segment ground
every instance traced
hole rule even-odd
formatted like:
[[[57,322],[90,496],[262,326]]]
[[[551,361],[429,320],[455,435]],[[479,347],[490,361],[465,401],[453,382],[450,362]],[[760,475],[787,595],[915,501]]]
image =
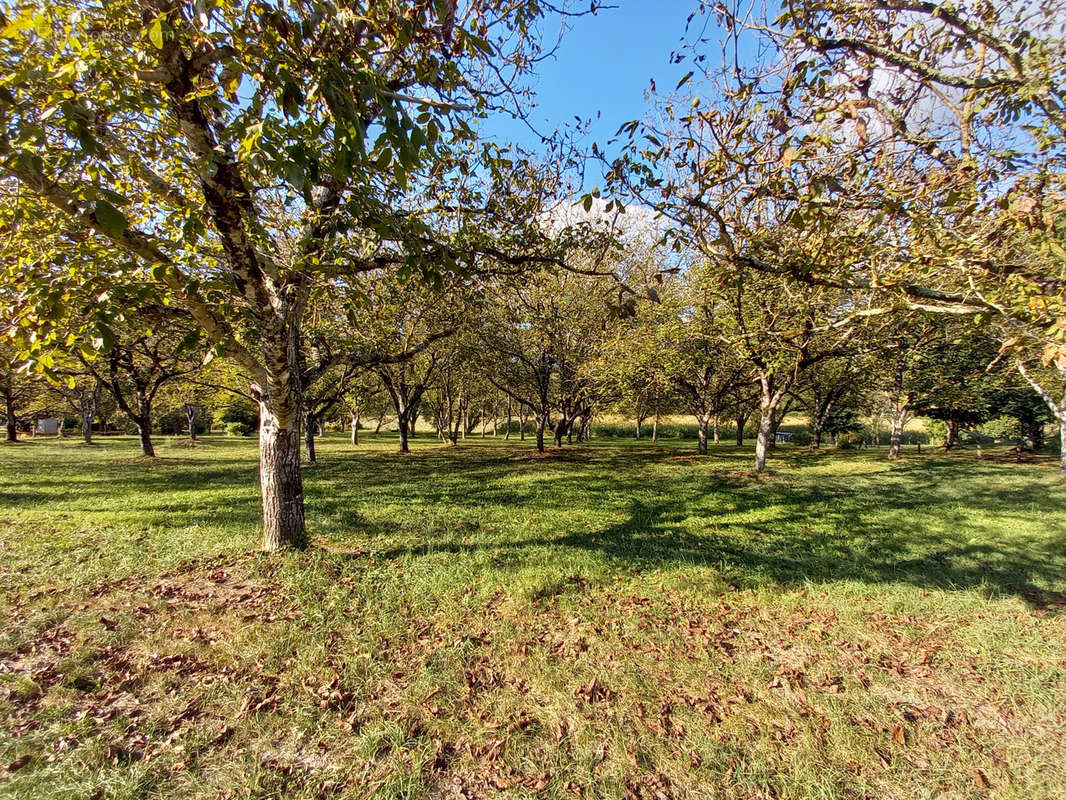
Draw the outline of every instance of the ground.
[[[699,459],[691,443],[605,440],[537,458],[527,443],[475,439],[453,450],[420,436],[406,457],[384,433],[353,449],[340,435],[327,436],[305,478],[311,546],[305,553],[266,557],[258,553],[255,440],[208,437],[195,447],[173,441],[154,462],[137,458],[134,439],[117,436],[94,446],[44,440],[0,447],[0,792],[4,798],[928,798],[1062,798],[1066,793],[1066,491],[1051,465],[929,452],[889,464],[883,450],[818,454],[780,447],[767,477],[749,474],[750,449],[721,446]]]

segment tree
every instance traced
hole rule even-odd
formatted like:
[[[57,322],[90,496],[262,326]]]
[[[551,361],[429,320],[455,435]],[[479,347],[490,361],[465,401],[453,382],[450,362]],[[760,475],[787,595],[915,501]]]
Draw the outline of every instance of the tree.
[[[99,379],[83,366],[77,359],[67,357],[53,363],[49,381],[41,381],[44,385],[39,397],[49,406],[69,409],[79,416],[82,437],[85,444],[89,445],[93,444],[93,425],[104,399],[104,388]],[[61,424],[60,435],[63,433]]]
[[[732,399],[739,388],[751,385],[753,378],[749,365],[739,358],[736,348],[727,340],[720,315],[723,309],[718,296],[706,290],[705,275],[696,267],[688,273],[663,303],[663,313],[657,321],[657,349],[660,354],[660,369],[684,408],[696,418],[698,427],[698,454],[705,455],[708,451],[708,427],[713,419],[716,439],[720,416],[730,407]]]
[[[131,316],[136,322],[117,324],[104,353],[78,351],[78,358],[99,386],[105,387],[121,411],[137,426],[142,455],[149,458],[156,457],[152,437],[153,409],[157,395],[164,386],[197,371],[202,364],[203,354],[197,348],[199,333],[183,316],[163,307],[147,307],[136,310]]]
[[[555,446],[562,446],[563,436],[569,436],[576,421],[590,418],[597,399],[591,368],[612,313],[611,296],[616,293],[618,284],[608,273],[587,275],[572,269],[542,270],[521,282],[503,281],[491,285],[481,310],[477,333],[481,343],[480,354],[485,377],[497,389],[531,414],[537,422],[536,438],[538,451],[545,451],[545,435],[554,411],[556,415],[552,431]]]
[[[1039,367],[1028,364],[1024,359],[1018,359],[1016,366],[1019,372],[1044,401],[1059,427],[1060,449],[1060,474],[1066,478],[1066,368],[1057,365],[1046,367]]]
[[[58,4],[16,3],[1,20],[0,163],[5,172],[110,253],[117,282],[149,273],[156,286],[194,318],[218,353],[235,360],[247,374],[260,407],[260,477],[265,551],[305,543],[299,431],[302,415],[301,336],[309,295],[328,281],[375,267],[410,268],[414,252],[423,271],[458,269],[475,259],[471,241],[486,241],[493,229],[484,223],[485,196],[468,190],[448,212],[450,227],[439,226],[448,188],[500,172],[502,159],[492,147],[470,152],[476,135],[468,120],[503,104],[520,112],[519,78],[540,53],[534,32],[541,16],[557,11],[550,3],[488,2],[460,15],[457,3],[368,3],[355,14],[314,1],[289,9],[224,2],[210,5],[154,0],[146,5],[124,0],[103,7],[69,0]],[[43,314],[68,302],[69,274],[44,268],[25,296]],[[462,203],[478,204],[476,226],[466,224]],[[286,214],[275,216],[268,198],[280,198]]]
[[[18,410],[30,402],[39,390],[38,381],[28,374],[24,364],[20,363],[11,346],[0,340],[0,396],[3,400],[7,438],[8,442],[18,442]]]
[[[759,20],[750,25],[735,16],[730,21],[774,50],[774,68],[763,67],[743,78],[775,121],[777,159],[803,165],[807,181],[783,181],[767,189],[807,198],[801,216],[808,226],[835,224],[863,207],[886,235],[868,240],[858,259],[801,266],[782,260],[766,260],[760,267],[814,283],[878,295],[884,314],[902,306],[942,315],[967,317],[992,331],[1020,373],[1036,380],[1052,414],[1057,416],[1056,385],[1066,374],[1066,175],[1061,167],[1066,150],[1066,39],[1061,25],[1062,3],[943,5],[916,0],[874,2],[805,0],[790,4],[777,21]],[[1039,365],[1040,379],[1028,365]]]

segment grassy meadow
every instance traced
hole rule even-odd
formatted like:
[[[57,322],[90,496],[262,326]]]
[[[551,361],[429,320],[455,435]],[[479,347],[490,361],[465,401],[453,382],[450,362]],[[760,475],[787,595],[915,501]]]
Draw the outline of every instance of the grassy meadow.
[[[421,434],[406,457],[384,432],[352,447],[341,433],[320,439],[318,463],[304,469],[311,548],[301,554],[259,556],[255,440],[206,436],[197,446],[161,442],[156,461],[140,460],[133,437],[109,437],[92,446],[45,438],[0,449],[0,798],[669,798],[1025,798],[1066,798],[1066,490],[1050,460],[1015,463],[1004,453],[912,451],[891,465],[882,449],[817,453],[779,446],[767,476],[750,474],[751,449],[720,445],[698,458],[692,442],[602,439],[538,457],[529,441],[473,438],[453,449]]]

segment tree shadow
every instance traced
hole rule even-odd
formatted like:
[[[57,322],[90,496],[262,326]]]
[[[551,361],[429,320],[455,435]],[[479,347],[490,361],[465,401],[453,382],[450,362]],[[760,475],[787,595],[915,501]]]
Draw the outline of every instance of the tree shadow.
[[[995,480],[981,481],[982,474],[1003,481],[1002,468],[958,461],[901,463],[873,476],[875,485],[858,485],[854,476],[825,477],[814,484],[796,482],[787,475],[753,477],[740,470],[710,473],[696,486],[649,480],[620,482],[619,475],[555,475],[535,493],[568,498],[578,487],[592,496],[607,491],[652,494],[654,499],[629,498],[622,520],[594,530],[512,539],[497,537],[471,543],[447,534],[411,547],[397,546],[376,552],[378,558],[554,547],[589,551],[642,570],[682,564],[713,567],[731,584],[745,589],[770,585],[790,587],[829,582],[904,583],[929,589],[982,589],[991,594],[1019,595],[1033,607],[1054,611],[1066,610],[1066,593],[1048,586],[1066,586],[1066,525],[1043,531],[1033,528],[1033,511],[1050,507],[1049,486],[1023,481],[1006,492],[995,488]],[[475,469],[470,489],[456,509],[486,503],[525,503],[533,491],[502,492]],[[632,457],[605,456],[603,464],[632,462]],[[434,501],[433,491],[423,488],[419,499]],[[499,475],[497,465],[486,470]]]
[[[633,569],[650,570],[690,565],[714,568],[727,583],[743,588],[837,582],[903,583],[930,589],[973,589],[1022,597],[1032,606],[1060,612],[1066,608],[1066,525],[1061,515],[1041,525],[1038,514],[1066,506],[1066,489],[1055,481],[1052,469],[945,458],[911,459],[888,465],[866,453],[837,453],[817,457],[780,450],[767,477],[749,473],[751,449],[720,445],[708,457],[692,458],[690,442],[618,445],[617,441],[574,447],[563,460],[530,461],[531,443],[482,443],[454,448],[421,444],[403,459],[380,449],[344,450],[334,440],[304,477],[311,537],[355,558],[391,559],[494,551],[509,554],[502,569],[518,569],[531,561],[537,548],[582,551]],[[116,496],[132,498],[123,518],[171,527],[202,526],[243,532],[254,540],[259,512],[255,456],[246,443],[221,443],[215,451],[232,451],[232,460],[219,460],[207,450],[166,457],[149,466],[104,459],[90,471],[76,457],[0,490],[0,508],[63,502],[90,525],[94,512],[112,511]],[[498,513],[558,511],[564,518],[556,531],[548,524],[498,523]],[[414,510],[427,512],[430,520],[411,520]]]

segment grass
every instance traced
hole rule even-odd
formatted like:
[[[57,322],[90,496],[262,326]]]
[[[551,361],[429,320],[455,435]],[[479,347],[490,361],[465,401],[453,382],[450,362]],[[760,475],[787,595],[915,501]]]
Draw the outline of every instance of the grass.
[[[452,450],[420,435],[409,457],[397,454],[392,437],[367,435],[358,450],[331,434],[305,474],[311,549],[269,559],[258,554],[255,442],[207,436],[197,447],[161,447],[157,461],[137,459],[134,439],[116,436],[93,446],[42,440],[0,448],[0,796],[7,798],[894,798],[1062,798],[1066,788],[1066,491],[1050,463],[1013,463],[928,453],[888,464],[883,450],[819,455],[780,448],[768,477],[749,474],[751,451],[722,445],[698,459],[690,443],[601,441],[538,458],[527,443],[474,439]]]

